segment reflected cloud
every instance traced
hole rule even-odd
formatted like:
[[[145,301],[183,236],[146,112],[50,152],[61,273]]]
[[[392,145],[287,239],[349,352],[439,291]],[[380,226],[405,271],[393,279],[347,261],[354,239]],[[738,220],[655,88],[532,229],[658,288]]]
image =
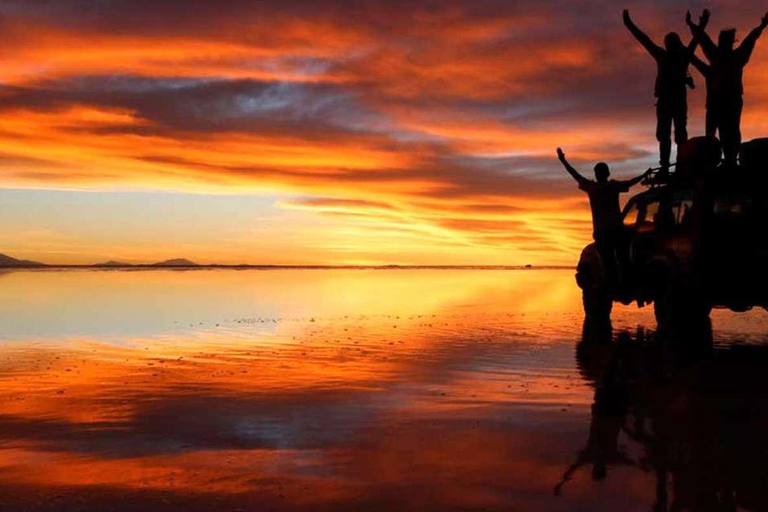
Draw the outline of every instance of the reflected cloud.
[[[666,459],[668,474],[688,478],[687,468],[669,453],[706,453],[695,443],[735,443],[755,437],[742,430],[760,427],[761,374],[764,315],[724,316],[724,326],[702,351],[690,352],[691,331],[681,344],[660,345],[654,333],[630,335],[636,325],[653,324],[652,313],[616,306],[614,329],[580,331],[582,314],[572,271],[312,270],[160,272],[10,272],[0,288],[0,323],[3,327],[0,361],[0,490],[6,510],[44,510],[37,497],[46,494],[59,509],[84,501],[97,509],[104,502],[120,502],[123,510],[207,510],[213,506],[258,507],[266,503],[282,509],[509,508],[535,510],[588,509],[604,498],[617,507],[648,505],[656,498],[656,466]],[[701,427],[702,437],[686,441],[682,435],[695,429],[691,422],[705,422],[722,435],[717,442]],[[585,467],[604,460],[599,497]],[[736,444],[730,463],[759,464]],[[578,452],[576,463],[558,497],[551,492]]]

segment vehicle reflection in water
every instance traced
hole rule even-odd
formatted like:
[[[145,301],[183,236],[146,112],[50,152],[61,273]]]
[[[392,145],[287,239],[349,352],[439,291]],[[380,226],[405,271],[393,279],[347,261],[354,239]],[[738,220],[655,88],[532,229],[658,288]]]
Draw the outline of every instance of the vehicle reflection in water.
[[[581,305],[572,270],[511,271],[467,270],[295,271],[263,272],[16,272],[0,275],[0,511],[5,512],[64,510],[172,511],[245,510],[650,510],[653,504],[703,503],[710,499],[699,488],[714,490],[721,505],[728,490],[742,507],[760,511],[759,482],[765,481],[762,405],[767,318],[762,310],[740,315],[715,311],[715,334],[686,332],[677,342],[660,343],[656,333],[637,331],[637,326],[653,327],[653,311],[617,306],[612,329],[582,329]]]
[[[768,510],[768,372],[768,346],[730,344],[724,347],[714,346],[710,319],[702,319],[698,324],[686,326],[673,332],[620,331],[615,337],[609,322],[585,322],[582,337],[576,351],[579,370],[594,389],[589,435],[585,445],[555,488],[555,495],[567,493],[567,484],[583,468],[590,468],[593,481],[610,478],[610,467],[623,466],[653,474],[656,481],[653,511],[702,510]],[[636,456],[632,457],[620,441],[620,433],[637,445]]]

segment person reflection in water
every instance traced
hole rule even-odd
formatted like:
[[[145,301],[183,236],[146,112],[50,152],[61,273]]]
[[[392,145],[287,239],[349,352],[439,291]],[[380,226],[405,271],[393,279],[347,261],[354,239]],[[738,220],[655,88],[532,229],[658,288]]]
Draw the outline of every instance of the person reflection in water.
[[[615,345],[611,341],[612,331],[610,321],[586,321],[584,327],[583,341],[579,344],[577,358],[586,378],[594,384],[595,392],[588,438],[586,447],[580,451],[575,462],[567,469],[561,480],[555,487],[555,494],[559,495],[564,485],[571,480],[579,469],[588,464],[592,465],[591,474],[592,480],[599,481],[607,477],[609,465],[636,466],[635,462],[627,456],[619,444],[619,436],[627,414],[628,392],[627,386],[620,385],[617,362],[621,360],[616,353],[626,346],[626,340],[622,339]]]
[[[579,188],[588,194],[592,214],[593,230],[593,238],[611,276],[615,278],[617,274],[615,266],[616,258],[621,255],[617,249],[621,246],[622,230],[621,211],[619,201],[619,194],[628,192],[630,188],[644,179],[651,171],[647,171],[641,175],[629,180],[610,180],[610,171],[608,165],[603,162],[597,163],[594,168],[595,181],[585,178],[574,169],[568,162],[562,149],[557,147],[557,154],[560,161],[568,172],[578,184]]]
[[[556,495],[565,494],[565,486],[579,470],[591,464],[593,481],[608,478],[610,468],[623,467],[653,475],[655,482],[651,511],[707,511],[768,510],[768,458],[768,438],[764,435],[768,419],[768,377],[764,370],[768,360],[768,346],[736,344],[726,348],[715,346],[709,319],[687,324],[684,330],[651,333],[622,331],[612,340],[610,322],[585,321],[582,338],[576,346],[576,359],[581,376],[595,391],[586,444],[553,489]],[[627,444],[633,458],[626,455],[619,440]]]

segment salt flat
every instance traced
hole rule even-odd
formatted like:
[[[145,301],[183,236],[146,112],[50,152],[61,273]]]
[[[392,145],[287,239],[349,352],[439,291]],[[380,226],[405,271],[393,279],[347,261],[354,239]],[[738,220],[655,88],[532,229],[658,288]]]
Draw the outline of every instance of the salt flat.
[[[578,289],[570,270],[296,270],[116,271],[17,271],[0,273],[0,505],[3,510],[510,510],[649,510],[656,502],[696,508],[734,502],[746,510],[763,510],[768,503],[768,443],[762,434],[768,424],[768,314],[761,310],[742,314],[714,311],[712,332],[700,324],[672,337],[657,335],[651,309],[616,306],[612,326],[584,326]]]

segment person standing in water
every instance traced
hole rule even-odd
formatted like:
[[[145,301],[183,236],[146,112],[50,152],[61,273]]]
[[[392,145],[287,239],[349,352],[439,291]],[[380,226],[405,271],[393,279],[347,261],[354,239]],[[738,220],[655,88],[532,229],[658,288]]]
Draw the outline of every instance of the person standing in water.
[[[700,61],[694,63],[707,78],[706,131],[708,136],[714,136],[716,131],[719,132],[724,154],[725,165],[735,166],[741,142],[740,124],[743,105],[743,71],[750,58],[756,43],[768,23],[768,14],[764,15],[759,26],[752,30],[740,45],[735,49],[736,29],[728,29],[720,31],[717,46],[705,31],[705,19],[697,25],[691,19],[690,11],[686,15],[686,21],[695,39],[701,46],[705,56],[709,62],[708,66]]]
[[[615,268],[616,259],[621,256],[617,250],[620,245],[622,237],[622,222],[619,195],[628,192],[630,188],[650,174],[651,169],[641,175],[629,180],[610,180],[610,171],[608,165],[603,162],[597,163],[594,168],[595,181],[591,180],[584,177],[569,164],[562,149],[557,147],[557,154],[560,161],[568,172],[578,184],[579,188],[588,194],[592,214],[593,230],[593,237],[601,256],[614,277],[618,277]]]
[[[656,137],[659,143],[660,164],[664,169],[670,166],[672,127],[674,123],[674,139],[678,146],[688,139],[687,128],[687,87],[694,87],[693,81],[688,72],[690,57],[696,51],[697,39],[693,38],[687,47],[683,44],[679,35],[671,31],[664,37],[664,47],[655,44],[650,37],[637,27],[631,19],[629,12],[626,8],[623,12],[624,24],[641,45],[645,48],[657,63],[657,73],[654,94],[657,99],[656,109],[657,117]],[[700,24],[705,27],[708,22],[709,12],[705,10],[700,19]]]

